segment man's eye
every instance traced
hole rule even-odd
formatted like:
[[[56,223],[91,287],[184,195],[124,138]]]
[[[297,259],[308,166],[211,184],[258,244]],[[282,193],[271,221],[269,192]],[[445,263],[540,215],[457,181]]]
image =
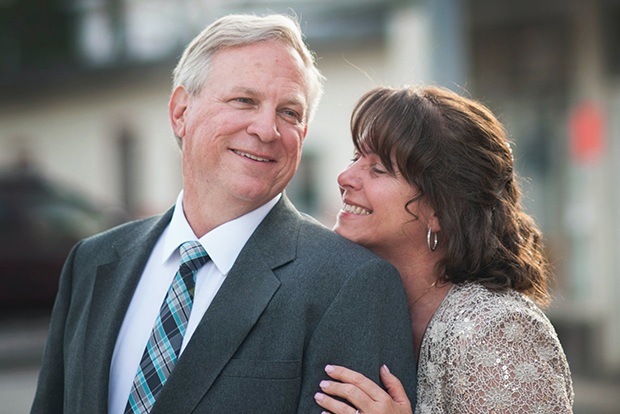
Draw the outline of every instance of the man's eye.
[[[286,109],[281,111],[281,113],[285,116],[289,118],[295,119],[297,122],[301,122],[302,118],[299,113],[293,110]]]
[[[245,104],[253,104],[253,100],[249,98],[243,97],[237,97],[239,98],[235,98],[234,101]]]

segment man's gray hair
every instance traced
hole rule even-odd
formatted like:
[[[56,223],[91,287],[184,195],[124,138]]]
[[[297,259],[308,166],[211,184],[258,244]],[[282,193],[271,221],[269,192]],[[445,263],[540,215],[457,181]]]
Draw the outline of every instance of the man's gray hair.
[[[215,53],[222,49],[231,47],[248,45],[267,40],[279,40],[292,47],[300,56],[305,66],[308,90],[308,112],[306,116],[307,124],[312,120],[323,93],[324,78],[316,66],[314,54],[310,51],[304,41],[298,20],[291,16],[279,14],[260,16],[245,14],[234,14],[219,18],[196,36],[186,48],[173,73],[173,90],[182,85],[191,96],[196,96],[201,90],[208,73],[210,64]]]

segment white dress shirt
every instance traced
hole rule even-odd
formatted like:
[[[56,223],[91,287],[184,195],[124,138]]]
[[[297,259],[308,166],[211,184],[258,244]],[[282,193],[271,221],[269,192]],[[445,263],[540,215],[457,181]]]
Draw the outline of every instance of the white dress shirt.
[[[196,282],[193,305],[181,349],[182,353],[207,309],[211,303],[248,239],[279,199],[280,194],[263,206],[234,220],[224,223],[198,239],[192,230],[184,214],[182,204],[183,190],[177,199],[172,219],[154,246],[133,296],[118,335],[111,362],[109,383],[108,410],[109,414],[118,414],[124,411],[139,364],[161,306],[180,263],[179,247],[184,242],[198,240],[212,259],[196,272]]]

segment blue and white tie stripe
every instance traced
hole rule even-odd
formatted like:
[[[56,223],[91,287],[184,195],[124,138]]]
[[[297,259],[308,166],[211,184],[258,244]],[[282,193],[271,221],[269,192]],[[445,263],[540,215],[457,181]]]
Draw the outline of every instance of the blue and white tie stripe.
[[[180,247],[181,263],[162,305],[140,363],[129,397],[124,413],[128,414],[139,413],[149,413],[158,394],[167,380],[178,358],[193,302],[195,283],[195,272],[209,260],[208,254],[198,241],[184,242]]]

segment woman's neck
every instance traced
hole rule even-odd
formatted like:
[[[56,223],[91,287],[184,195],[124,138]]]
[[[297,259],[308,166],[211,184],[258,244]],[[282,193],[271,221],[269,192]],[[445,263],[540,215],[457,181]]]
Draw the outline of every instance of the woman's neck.
[[[441,282],[436,285],[426,294],[415,303],[410,300],[410,309],[412,324],[414,349],[416,357],[418,360],[422,342],[428,325],[433,316],[450,289],[451,283],[445,283]]]
[[[412,322],[413,336],[413,341],[416,358],[418,358],[421,345],[426,329],[432,317],[441,304],[448,292],[452,284],[437,280],[435,263],[418,257],[413,259],[409,258],[400,263],[396,262],[392,262],[398,270],[401,276],[408,298]]]

